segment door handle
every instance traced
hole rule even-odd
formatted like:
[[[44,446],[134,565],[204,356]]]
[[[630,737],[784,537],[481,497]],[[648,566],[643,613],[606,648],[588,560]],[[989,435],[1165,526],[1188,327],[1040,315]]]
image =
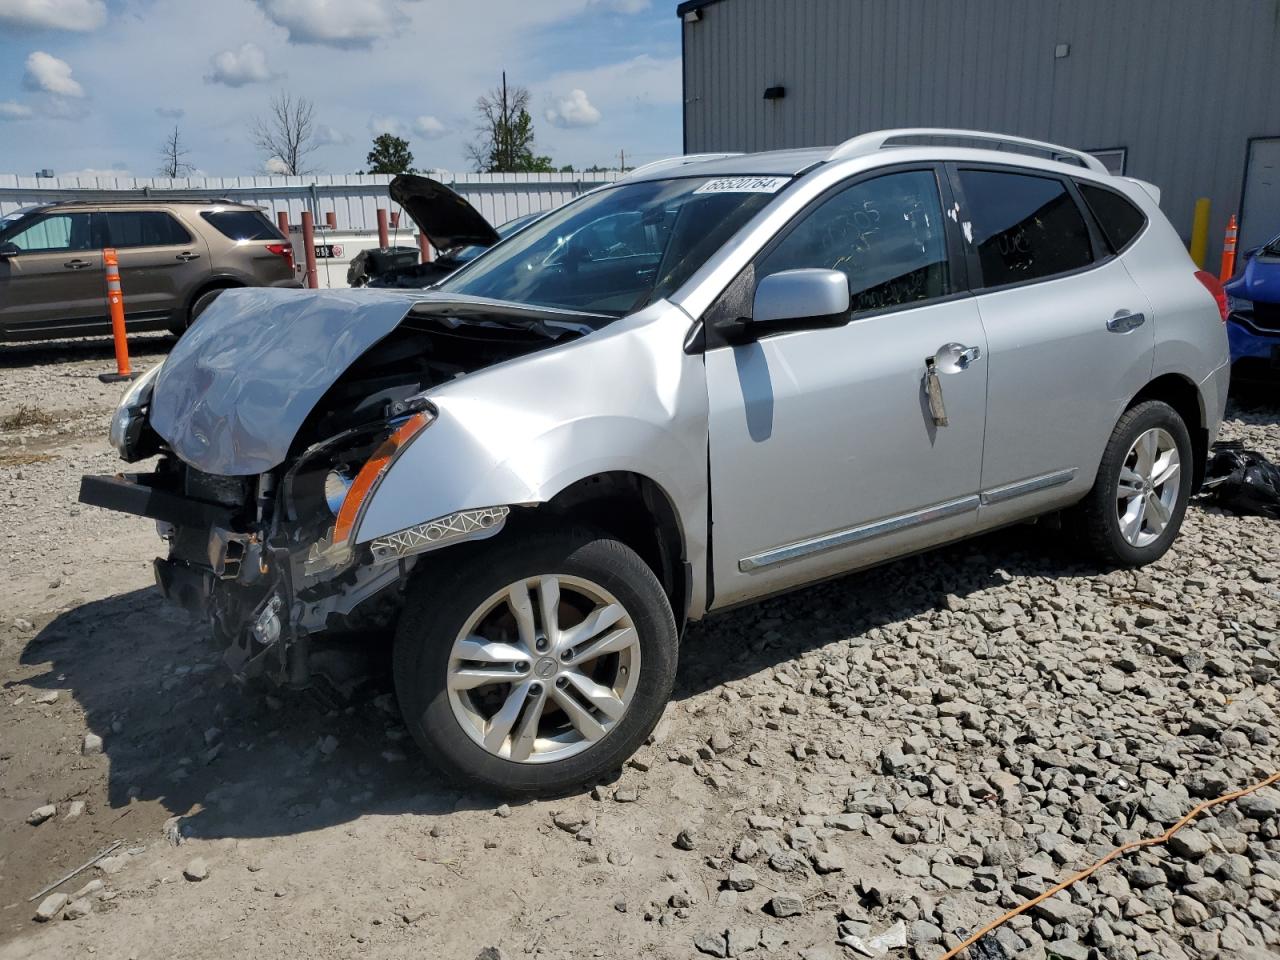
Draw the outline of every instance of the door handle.
[[[1145,321],[1145,313],[1133,313],[1123,309],[1116,312],[1111,319],[1107,321],[1107,329],[1112,332],[1119,333],[1128,333],[1142,325]]]
[[[90,261],[79,259],[74,259],[64,263],[64,268],[76,270],[82,269],[91,265]]]
[[[968,346],[955,342],[951,342],[940,347],[932,359],[936,370],[940,373],[952,374],[966,370],[983,356],[980,346]]]
[[[175,259],[185,262],[189,262],[196,259],[199,259],[200,255],[192,253],[188,251],[184,251],[176,256]]]

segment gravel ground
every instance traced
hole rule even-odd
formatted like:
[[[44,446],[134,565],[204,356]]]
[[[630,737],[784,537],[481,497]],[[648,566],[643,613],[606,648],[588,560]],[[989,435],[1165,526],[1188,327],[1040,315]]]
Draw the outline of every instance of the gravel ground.
[[[1194,804],[1280,771],[1280,560],[1277,522],[1192,507],[1175,550],[1145,571],[1103,573],[1078,566],[1043,527],[1026,526],[760,604],[689,629],[676,698],[650,744],[614,780],[585,795],[512,806],[445,787],[418,759],[395,709],[383,659],[375,654],[339,687],[305,694],[230,684],[203,627],[161,603],[150,583],[156,540],[148,522],[75,505],[79,475],[117,469],[104,437],[107,416],[123,389],[96,381],[111,359],[104,343],[0,349],[0,740],[0,957],[482,957],[777,957],[782,958],[937,957],[972,930],[1125,842],[1160,833]],[[1129,855],[983,940],[981,958],[1262,958],[1280,954],[1280,792],[1271,789],[1210,812],[1167,844]],[[1224,432],[1280,460],[1280,408],[1233,409]],[[113,854],[44,898],[27,898],[117,840]],[[158,337],[134,345],[140,367],[154,361],[170,342]]]

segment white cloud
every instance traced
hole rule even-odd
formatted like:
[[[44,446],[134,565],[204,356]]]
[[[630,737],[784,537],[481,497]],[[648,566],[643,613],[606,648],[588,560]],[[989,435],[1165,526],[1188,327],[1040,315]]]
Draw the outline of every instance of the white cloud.
[[[554,89],[575,88],[592,90],[597,102],[607,105],[626,101],[654,103],[681,103],[681,61],[679,57],[657,58],[646,53],[630,59],[585,70],[564,72],[553,76],[544,86]]]
[[[132,177],[132,173],[122,165],[110,168],[88,168],[60,173],[59,177],[88,179],[97,178],[109,178]]]
[[[186,111],[180,107],[158,107],[154,109],[158,116],[169,119],[180,119],[185,115]]]
[[[24,84],[30,90],[49,93],[57,96],[79,98],[84,96],[84,89],[72,76],[72,68],[67,62],[42,51],[34,51],[27,57]]]
[[[552,124],[559,127],[581,127],[592,126],[600,122],[602,113],[590,102],[584,89],[575,88],[566,96],[556,98],[553,106],[545,110],[545,117]]]
[[[403,136],[406,131],[405,124],[400,118],[389,115],[375,115],[369,119],[368,128],[370,133],[376,136],[384,133],[388,133],[397,136]]]
[[[436,139],[443,136],[447,133],[446,125],[434,116],[428,115],[421,115],[414,121],[413,128],[416,133],[427,139]]]
[[[264,163],[264,169],[267,174],[284,175],[288,174],[288,168],[284,161],[278,157],[271,157]]]
[[[212,72],[204,77],[206,83],[217,83],[232,87],[241,87],[249,84],[268,82],[276,76],[268,66],[265,51],[253,42],[245,42],[237,50],[224,50],[214,55],[211,59]]]
[[[0,121],[16,120],[31,117],[33,112],[31,107],[12,101],[0,101]]]
[[[352,136],[327,124],[321,124],[316,128],[315,139],[318,144],[323,146],[330,145],[344,145],[352,142]]]
[[[106,6],[104,0],[0,0],[0,22],[7,22],[22,27],[66,30],[87,32],[101,27],[106,19]]]
[[[401,0],[257,0],[258,5],[269,19],[286,30],[290,41],[341,47],[367,47],[376,39],[386,36],[405,20]]]

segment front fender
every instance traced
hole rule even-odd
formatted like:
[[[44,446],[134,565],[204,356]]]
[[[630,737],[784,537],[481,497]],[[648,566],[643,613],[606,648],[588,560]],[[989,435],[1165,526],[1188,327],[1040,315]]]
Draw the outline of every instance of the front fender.
[[[685,355],[682,345],[690,320],[678,307],[662,302],[572,343],[514,360],[451,382],[428,394],[440,415],[399,455],[371,496],[356,533],[356,542],[367,542],[462,510],[546,503],[575,482],[601,473],[623,471],[643,476],[660,487],[672,504],[684,538],[684,552],[697,580],[704,579],[707,518],[707,429],[705,374],[701,356]]]
[[[357,542],[364,542],[462,510],[490,506],[543,504],[577,481],[603,472],[624,471],[647,477],[663,489],[676,508],[682,528],[688,529],[691,518],[683,515],[681,506],[701,497],[700,490],[665,466],[674,463],[705,464],[705,450],[693,449],[651,423],[615,416],[598,416],[551,424],[536,423],[510,411],[492,418],[447,401],[436,401],[440,417],[407,449],[383,478],[367,509],[357,532]]]

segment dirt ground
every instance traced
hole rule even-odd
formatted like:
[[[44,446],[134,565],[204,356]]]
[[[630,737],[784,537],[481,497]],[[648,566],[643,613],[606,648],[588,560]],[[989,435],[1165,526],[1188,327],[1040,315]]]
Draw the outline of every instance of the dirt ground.
[[[108,344],[87,342],[0,350],[0,958],[431,957],[542,957],[859,956],[834,942],[849,921],[879,932],[904,918],[916,956],[935,956],[962,931],[998,915],[1030,871],[1001,865],[988,845],[1013,844],[1030,863],[1052,848],[1028,839],[1054,831],[1077,848],[1048,862],[1058,875],[1123,834],[1161,821],[1154,809],[1111,826],[1111,804],[1084,833],[1077,815],[1094,786],[1176,789],[1193,774],[1240,781],[1279,768],[1276,719],[1277,523],[1193,508],[1174,553],[1146,572],[1101,575],[1075,565],[1042,527],[1024,527],[787,596],[691,627],[684,643],[678,694],[650,745],[616,779],[590,794],[510,806],[450,788],[419,760],[397,714],[383,660],[375,651],[345,686],[301,693],[231,683],[205,629],[159,599],[150,566],[159,544],[150,522],[76,504],[80,474],[118,469],[106,439],[107,418],[124,389],[95,379],[111,365]],[[1116,910],[1110,926],[1133,951],[1106,956],[1244,956],[1227,934],[1262,956],[1280,942],[1271,885],[1260,882],[1202,921],[1179,901]],[[1076,956],[1053,940],[1095,944],[1103,897],[1075,919],[1043,916],[1017,924],[1021,956]],[[56,888],[70,895],[97,878],[87,917],[36,923],[34,893],[118,840],[113,857]],[[1280,457],[1280,406],[1233,409],[1227,432]],[[1274,826],[1244,827],[1239,848],[1255,863],[1280,859]],[[1097,771],[1046,767],[1037,755],[1053,750],[1111,759]],[[134,361],[143,368],[161,358],[169,339],[136,338]],[[33,827],[32,810],[54,803],[53,818]],[[1169,884],[1195,883],[1193,872],[1175,866]],[[1217,733],[1194,718],[1219,715]]]

